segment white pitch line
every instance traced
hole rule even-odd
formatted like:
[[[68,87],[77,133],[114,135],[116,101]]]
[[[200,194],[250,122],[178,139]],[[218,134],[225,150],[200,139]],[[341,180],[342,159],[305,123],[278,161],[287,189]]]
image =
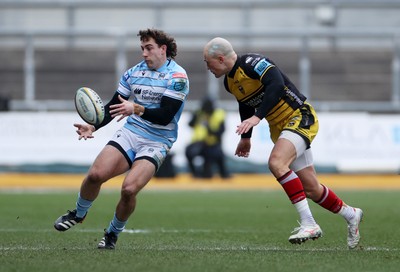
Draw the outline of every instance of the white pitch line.
[[[209,247],[170,246],[167,245],[158,247],[146,246],[142,247],[138,246],[134,248],[141,250],[172,251],[178,250],[185,251],[263,251],[267,252],[286,251],[294,251],[323,252],[346,251],[350,251],[345,247],[323,248],[302,248],[304,247],[294,245],[293,248],[269,246],[245,246]],[[192,229],[179,230],[177,229],[126,229],[123,233],[130,234],[174,233],[256,233],[256,231],[235,229],[231,230]],[[31,247],[18,245],[20,246],[0,246],[0,251],[28,251],[53,250],[57,248],[45,247]],[[58,233],[52,229],[0,229],[0,232],[31,232],[35,233],[52,232]],[[393,252],[398,252],[400,248],[370,247],[366,247],[354,251],[365,251],[378,252],[382,251]],[[75,229],[70,232],[97,233],[101,233],[104,231],[100,229]],[[74,247],[68,249],[81,250],[87,250],[87,247]]]
[[[348,248],[302,248],[298,247],[296,248],[278,247],[274,246],[268,247],[264,247],[260,246],[256,247],[240,246],[235,247],[231,246],[225,247],[199,247],[177,246],[142,247],[138,246],[133,246],[137,250],[167,251],[184,251],[191,252],[198,251],[223,252],[234,251],[241,252],[239,251],[248,252],[280,252],[278,251],[287,252],[331,252],[344,251],[349,252]],[[48,251],[58,249],[55,247],[50,247],[8,246],[0,246],[0,252],[9,251]],[[363,252],[361,251],[378,252],[397,252],[400,250],[397,248],[390,248],[368,247],[364,247],[363,249],[355,250],[350,251],[356,251]],[[72,247],[68,250],[88,250],[88,247]],[[120,250],[128,249],[128,248],[123,247],[118,249]],[[130,250],[133,248],[129,248]]]
[[[140,234],[163,233],[262,233],[262,231],[242,230],[238,229],[226,230],[222,230],[200,229],[186,229],[182,230],[176,229],[126,229],[122,232],[129,234]],[[37,233],[58,232],[53,229],[0,229],[0,233],[3,232],[24,232]],[[79,229],[75,228],[68,232],[74,232],[95,233],[102,233],[105,231],[102,229]]]

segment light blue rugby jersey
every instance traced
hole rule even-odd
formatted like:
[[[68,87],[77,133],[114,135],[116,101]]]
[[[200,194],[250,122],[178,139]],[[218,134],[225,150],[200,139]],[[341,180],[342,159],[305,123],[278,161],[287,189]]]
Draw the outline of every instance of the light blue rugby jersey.
[[[131,97],[135,103],[142,105],[146,108],[159,108],[162,96],[164,96],[185,102],[187,96],[189,92],[189,81],[185,70],[173,60],[168,59],[164,65],[157,70],[152,70],[148,68],[147,64],[143,61],[126,71],[120,80],[118,89],[117,91],[124,96]],[[184,103],[169,124],[165,126],[152,123],[134,114],[129,116],[124,126],[133,132],[138,134],[148,139],[164,143],[170,147],[177,140],[178,122],[183,110]]]

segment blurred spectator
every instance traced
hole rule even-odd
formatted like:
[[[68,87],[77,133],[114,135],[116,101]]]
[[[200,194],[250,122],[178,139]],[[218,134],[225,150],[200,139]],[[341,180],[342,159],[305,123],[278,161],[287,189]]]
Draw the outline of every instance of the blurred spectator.
[[[225,156],[222,147],[222,136],[225,130],[225,111],[222,109],[215,109],[213,101],[208,97],[203,99],[201,108],[195,112],[194,112],[188,126],[193,128],[192,142],[186,147],[186,155],[190,172],[194,177],[205,178],[211,178],[213,175],[213,166],[216,165],[220,176],[223,178],[229,178],[230,174],[225,164]],[[200,158],[202,159],[202,165],[199,167],[194,161]]]

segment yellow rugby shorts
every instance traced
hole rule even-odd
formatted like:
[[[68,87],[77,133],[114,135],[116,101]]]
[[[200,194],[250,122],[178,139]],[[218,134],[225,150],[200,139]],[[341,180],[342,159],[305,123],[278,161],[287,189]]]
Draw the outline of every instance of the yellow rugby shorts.
[[[314,109],[310,104],[306,102],[303,106],[296,110],[290,115],[279,123],[270,126],[270,135],[273,142],[275,143],[283,130],[288,130],[293,132],[301,136],[306,142],[308,147],[309,146],[317,134],[319,128],[319,124],[318,119],[316,113]]]

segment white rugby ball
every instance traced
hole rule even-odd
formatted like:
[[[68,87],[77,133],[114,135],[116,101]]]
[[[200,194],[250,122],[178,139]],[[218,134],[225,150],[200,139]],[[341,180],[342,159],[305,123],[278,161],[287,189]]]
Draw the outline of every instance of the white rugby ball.
[[[83,120],[89,124],[94,125],[99,125],[104,119],[105,111],[103,102],[99,95],[93,90],[87,87],[81,87],[76,91],[75,100],[74,98],[76,110]]]

